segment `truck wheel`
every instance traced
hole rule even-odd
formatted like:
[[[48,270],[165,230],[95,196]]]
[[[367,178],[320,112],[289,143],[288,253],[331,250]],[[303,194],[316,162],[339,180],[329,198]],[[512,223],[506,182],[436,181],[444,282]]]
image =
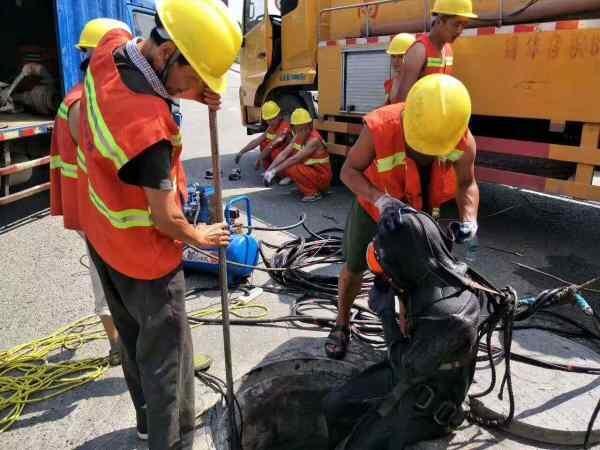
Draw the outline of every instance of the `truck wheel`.
[[[304,102],[299,96],[292,94],[285,94],[275,97],[274,101],[279,105],[285,118],[286,118],[288,121],[292,113],[296,108],[307,108]]]

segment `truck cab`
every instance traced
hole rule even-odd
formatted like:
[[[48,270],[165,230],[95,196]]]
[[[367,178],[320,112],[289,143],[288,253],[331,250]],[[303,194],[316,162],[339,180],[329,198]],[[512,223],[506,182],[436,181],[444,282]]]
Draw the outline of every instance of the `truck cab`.
[[[315,115],[315,110],[310,92],[316,89],[316,60],[317,42],[316,33],[318,10],[321,1],[291,0],[245,0],[243,6],[243,28],[244,38],[240,55],[241,74],[240,103],[243,123],[250,133],[262,130],[260,107],[265,100],[274,100],[279,104],[285,114],[289,115],[296,107],[305,107]]]

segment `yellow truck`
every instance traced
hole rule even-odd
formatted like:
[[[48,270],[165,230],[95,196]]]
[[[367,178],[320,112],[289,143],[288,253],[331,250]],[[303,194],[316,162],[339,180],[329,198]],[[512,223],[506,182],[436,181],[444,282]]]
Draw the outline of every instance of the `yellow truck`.
[[[499,183],[535,191],[600,202],[600,0],[473,0],[473,6],[479,16],[454,44],[454,75],[466,84],[472,94],[474,115],[470,126],[478,142],[477,176],[480,181]],[[305,106],[314,114],[316,127],[321,131],[332,154],[345,155],[362,129],[362,115],[384,104],[383,82],[390,77],[390,61],[384,49],[397,32],[423,33],[430,29],[433,0],[245,0],[243,8],[244,40],[240,56],[241,78],[240,98],[243,123],[250,133],[261,130],[260,107],[265,100],[276,99],[288,115],[296,106]]]

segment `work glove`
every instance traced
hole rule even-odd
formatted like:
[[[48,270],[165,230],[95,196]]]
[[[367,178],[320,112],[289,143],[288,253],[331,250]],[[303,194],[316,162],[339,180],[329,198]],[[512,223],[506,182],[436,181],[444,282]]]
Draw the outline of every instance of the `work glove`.
[[[242,152],[238,152],[235,157],[235,163],[238,164],[239,164],[240,161],[243,155],[243,153]]]
[[[461,244],[465,243],[472,240],[476,236],[478,229],[478,225],[476,221],[468,221],[464,222],[452,221],[449,226],[452,234],[456,243]]]
[[[375,204],[381,216],[385,210],[390,207],[397,209],[403,208],[407,206],[405,203],[393,197],[386,193],[378,198]]]
[[[265,186],[270,186],[272,183],[276,175],[276,172],[273,170],[267,170],[264,175],[264,182]]]

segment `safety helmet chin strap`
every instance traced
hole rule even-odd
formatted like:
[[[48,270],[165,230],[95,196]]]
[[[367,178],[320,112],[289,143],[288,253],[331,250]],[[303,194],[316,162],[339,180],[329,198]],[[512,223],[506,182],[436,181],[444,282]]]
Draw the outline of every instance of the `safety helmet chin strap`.
[[[158,74],[161,81],[164,85],[166,85],[170,70],[182,53],[176,48],[175,50],[167,62],[162,70]],[[157,26],[156,31],[161,38],[168,41],[172,41],[172,40],[167,31],[163,28]]]
[[[159,76],[163,84],[166,86],[170,70],[177,60],[181,54],[179,50],[176,49],[161,72],[160,72]]]

